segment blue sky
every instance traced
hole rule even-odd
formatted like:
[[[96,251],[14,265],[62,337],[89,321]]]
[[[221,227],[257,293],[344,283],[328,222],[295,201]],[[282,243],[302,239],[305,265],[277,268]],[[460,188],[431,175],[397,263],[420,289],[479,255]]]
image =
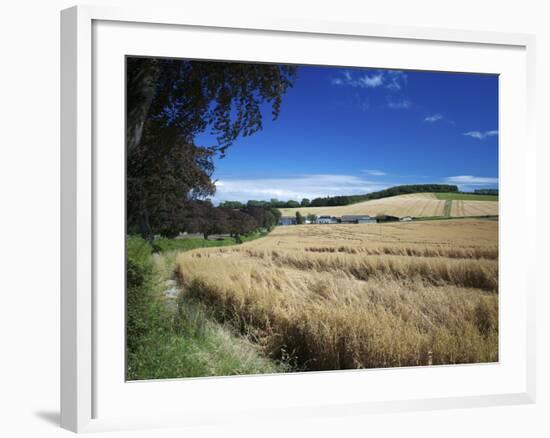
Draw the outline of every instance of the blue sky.
[[[487,75],[370,69],[300,66],[293,89],[284,94],[280,117],[273,122],[266,107],[263,130],[250,137],[238,139],[229,149],[226,157],[215,161],[215,175],[217,191],[213,201],[279,198],[283,200],[366,193],[399,184],[427,183],[456,183],[461,190],[469,191],[478,188],[497,188],[498,181],[498,76]],[[211,143],[208,134],[197,138],[197,144]]]

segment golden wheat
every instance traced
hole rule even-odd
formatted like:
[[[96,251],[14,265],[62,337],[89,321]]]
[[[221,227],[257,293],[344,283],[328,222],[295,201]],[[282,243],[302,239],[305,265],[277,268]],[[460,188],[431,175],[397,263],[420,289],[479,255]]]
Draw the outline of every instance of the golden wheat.
[[[256,340],[268,355],[277,358],[290,357],[303,370],[319,370],[435,364],[447,364],[496,361],[498,357],[498,276],[497,223],[489,221],[459,220],[421,223],[383,224],[379,233],[372,233],[372,225],[315,225],[279,227],[267,237],[235,247],[201,249],[180,254],[177,258],[177,271],[188,295],[208,304],[220,319]]]
[[[451,207],[451,216],[455,217],[470,216],[478,216],[499,215],[499,203],[494,201],[483,201],[461,200],[453,200]]]
[[[345,206],[321,207],[295,208],[284,208],[280,209],[284,216],[294,216],[298,210],[303,215],[311,214],[320,215],[332,215],[336,216],[347,215],[366,215],[375,216],[384,214],[398,216],[413,216],[417,217],[426,216],[443,216],[445,201],[437,199],[433,193],[415,193],[361,202]]]

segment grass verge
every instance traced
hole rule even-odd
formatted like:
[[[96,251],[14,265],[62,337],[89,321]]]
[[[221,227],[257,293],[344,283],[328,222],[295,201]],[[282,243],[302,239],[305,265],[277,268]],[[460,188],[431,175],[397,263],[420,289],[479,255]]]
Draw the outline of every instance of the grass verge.
[[[216,247],[230,246],[237,244],[236,239],[232,237],[226,237],[216,240],[208,240],[201,238],[183,238],[179,239],[159,238],[154,241],[154,249],[159,252],[178,251],[187,251],[199,248]],[[248,235],[242,235],[240,238],[241,242],[251,241],[265,236],[270,233],[267,231],[262,231],[260,232],[252,233]]]
[[[229,326],[217,323],[204,305],[180,295],[176,307],[171,309],[164,301],[163,286],[173,271],[169,265],[173,265],[174,253],[157,254],[153,260],[151,246],[139,237],[129,236],[127,243],[127,380],[135,380],[268,373],[283,372],[289,369],[285,364],[273,361],[260,353],[257,346],[244,336],[238,335]],[[166,251],[175,248],[166,240],[162,244]]]
[[[499,199],[498,195],[486,195],[466,193],[434,193],[435,197],[440,200],[460,200],[483,201],[498,201]]]
[[[449,217],[451,216],[452,200],[448,199],[445,201],[444,210],[444,215],[445,217]]]

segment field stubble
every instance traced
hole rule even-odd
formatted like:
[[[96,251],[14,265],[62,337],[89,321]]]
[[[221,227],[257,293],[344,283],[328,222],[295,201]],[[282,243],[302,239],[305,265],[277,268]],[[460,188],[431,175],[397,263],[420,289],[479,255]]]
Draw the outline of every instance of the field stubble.
[[[325,370],[417,365],[490,362],[498,360],[498,222],[477,220],[442,221],[373,225],[312,225],[280,227],[264,238],[235,247],[200,249],[180,254],[175,264],[187,296],[207,304],[221,322],[229,323],[239,331],[257,342],[269,357],[294,362],[300,370]]]

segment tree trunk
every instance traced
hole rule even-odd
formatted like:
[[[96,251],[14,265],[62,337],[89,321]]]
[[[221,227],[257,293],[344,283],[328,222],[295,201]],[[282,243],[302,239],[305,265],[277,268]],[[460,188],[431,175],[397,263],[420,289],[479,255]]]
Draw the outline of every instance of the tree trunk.
[[[142,237],[150,244],[152,245],[154,241],[154,235],[152,229],[150,225],[149,217],[149,213],[146,209],[141,211],[139,224]]]
[[[140,144],[146,119],[153,100],[158,79],[160,75],[160,71],[159,60],[146,58],[128,61],[127,94],[127,124],[126,128],[127,150],[129,152]]]

